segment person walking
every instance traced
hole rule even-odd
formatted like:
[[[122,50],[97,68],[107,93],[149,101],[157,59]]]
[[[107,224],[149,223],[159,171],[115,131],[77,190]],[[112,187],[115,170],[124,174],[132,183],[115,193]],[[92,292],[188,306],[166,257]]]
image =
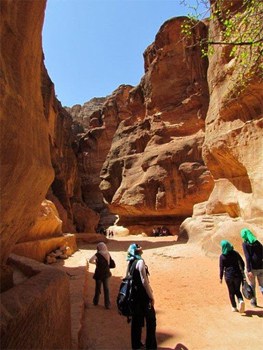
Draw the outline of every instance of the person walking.
[[[96,265],[95,272],[92,279],[95,279],[95,294],[93,300],[93,305],[98,305],[101,292],[101,287],[103,284],[104,298],[104,305],[106,309],[110,309],[111,304],[110,302],[109,283],[109,279],[112,275],[110,269],[115,267],[115,263],[110,254],[105,243],[100,241],[97,246],[97,253],[90,258],[89,262]]]
[[[229,298],[231,303],[232,309],[233,312],[237,312],[244,313],[245,309],[245,305],[242,294],[240,290],[241,285],[243,278],[242,272],[244,269],[245,265],[243,260],[239,253],[235,251],[233,246],[230,242],[226,240],[222,240],[220,243],[222,249],[222,253],[219,258],[220,278],[220,283],[222,283],[223,275],[224,275],[229,294]],[[235,297],[237,297],[238,303],[238,310],[237,305]]]
[[[148,277],[149,273],[148,268],[141,256],[143,252],[142,247],[134,243],[128,247],[127,257],[128,265],[127,270],[129,270],[134,263],[135,267],[133,274],[133,284],[135,285],[135,289],[133,311],[131,322],[131,340],[132,350],[145,348],[141,341],[142,333],[142,327],[144,327],[144,323],[146,320],[146,344],[145,342],[146,349],[153,350],[157,349],[156,332],[156,315],[154,307],[154,299],[153,292],[149,283]]]
[[[263,247],[262,245],[248,228],[241,229],[241,236],[243,241],[242,246],[244,253],[246,261],[246,271],[249,282],[254,292],[254,296],[251,300],[251,305],[257,308],[256,289],[256,278],[257,278],[260,290],[263,295]]]

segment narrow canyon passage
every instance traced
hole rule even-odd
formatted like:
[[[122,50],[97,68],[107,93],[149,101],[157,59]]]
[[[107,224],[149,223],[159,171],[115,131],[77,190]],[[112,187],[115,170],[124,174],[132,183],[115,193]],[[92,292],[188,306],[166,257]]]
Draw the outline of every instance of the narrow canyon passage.
[[[204,254],[196,243],[178,244],[174,237],[152,237],[131,236],[127,237],[115,237],[108,242],[108,248],[116,263],[116,268],[112,270],[112,275],[110,284],[112,307],[109,311],[103,307],[103,293],[101,297],[99,305],[95,307],[92,303],[95,283],[93,279],[94,265],[89,265],[89,271],[85,313],[80,336],[80,348],[84,350],[130,350],[130,327],[125,318],[118,314],[116,306],[116,297],[121,279],[126,270],[126,251],[130,243],[137,242],[142,245],[144,252],[143,257],[150,270],[150,282],[154,292],[156,303],[158,349],[163,350],[181,349],[186,350],[238,350],[241,345],[242,350],[261,349],[262,345],[263,315],[263,297],[258,295],[259,307],[255,309],[251,308],[247,300],[246,305],[247,312],[243,315],[230,312],[230,305],[225,284],[219,285],[218,268],[218,255]],[[81,257],[91,257],[96,251],[96,244],[83,244],[80,248]]]

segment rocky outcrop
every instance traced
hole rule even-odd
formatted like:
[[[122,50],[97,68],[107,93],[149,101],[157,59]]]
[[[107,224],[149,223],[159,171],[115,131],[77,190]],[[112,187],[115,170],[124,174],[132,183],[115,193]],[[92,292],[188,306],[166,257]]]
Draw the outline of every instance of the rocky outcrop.
[[[101,215],[100,222],[107,226],[113,224],[115,217],[109,216],[109,211],[119,217],[118,225],[129,226],[130,232],[142,232],[150,233],[154,225],[172,225],[174,230],[183,217],[191,215],[193,205],[208,198],[213,186],[213,180],[202,159],[202,146],[204,139],[204,122],[208,105],[208,88],[206,79],[207,61],[201,58],[201,51],[195,45],[199,37],[206,37],[207,31],[206,25],[200,22],[196,25],[192,37],[185,41],[181,37],[181,26],[185,18],[173,18],[164,24],[156,36],[155,42],[147,48],[144,54],[145,64],[145,74],[138,86],[121,85],[105,102],[102,107],[89,117],[89,125],[85,124],[86,133],[79,133],[77,152],[83,198],[86,204]],[[85,115],[85,106],[77,111],[79,116]],[[76,119],[76,105],[69,111]]]
[[[60,220],[58,212],[54,204],[50,201],[44,200],[41,204],[39,213],[37,217],[33,226],[26,235],[21,237],[18,241],[19,243],[27,241],[35,241],[39,239],[52,237],[57,236],[62,236],[62,221]]]
[[[189,236],[195,236],[197,223],[203,217],[209,217],[213,222],[215,217],[224,216],[228,222],[239,222],[239,226],[251,228],[257,235],[262,237],[263,221],[263,187],[262,180],[263,158],[262,154],[263,144],[263,85],[259,65],[253,67],[251,63],[255,54],[255,49],[239,46],[234,55],[229,55],[231,48],[226,45],[216,45],[214,49],[214,54],[209,58],[208,81],[210,93],[210,102],[206,118],[205,137],[203,148],[203,158],[215,180],[215,186],[207,202],[203,203],[198,207],[197,214],[191,220],[194,230],[186,222],[181,226],[181,231],[187,231]],[[209,25],[210,35],[215,41],[221,41],[223,28],[218,19],[216,15]],[[207,234],[207,238],[219,235],[221,223],[216,220],[217,224]],[[246,67],[241,61],[245,54],[245,50],[250,50]],[[236,0],[234,10],[243,9],[238,7],[242,2]],[[225,2],[226,10],[232,10],[230,2]],[[250,26],[253,26],[254,17],[250,17]],[[230,234],[225,229],[225,238]]]
[[[99,110],[101,110],[102,106],[106,100],[106,97],[94,97],[82,106],[78,104],[71,107],[64,107],[67,112],[69,112],[73,119],[73,132],[77,134],[83,133],[89,129],[90,127],[91,120],[96,117],[97,114]]]
[[[144,54],[146,72],[139,86],[135,88],[129,88],[127,99],[114,114],[119,121],[108,155],[101,172],[102,181],[100,187],[111,211],[120,217],[118,224],[129,227],[131,233],[141,231],[150,233],[154,224],[163,224],[175,226],[176,222],[191,214],[193,205],[208,198],[213,186],[212,178],[202,159],[202,147],[204,140],[204,122],[208,105],[208,89],[206,79],[207,62],[201,58],[201,53],[196,47],[189,49],[190,42],[182,42],[181,37],[181,28],[184,18],[175,18],[166,22],[160,29],[153,44],[147,48]],[[197,36],[206,36],[206,26],[202,23],[198,23],[190,41],[195,41]]]
[[[55,177],[46,197],[55,203],[60,216],[62,220],[62,232],[94,232],[100,217],[86,205],[82,200],[81,183],[75,151],[74,144],[75,141],[73,120],[69,113],[62,107],[60,102],[55,97],[54,85],[50,79],[48,74],[43,64],[42,71],[42,91],[44,103],[44,109],[47,120],[48,118],[51,157],[52,165],[55,171]]]
[[[41,69],[43,60],[41,34],[46,0],[12,2],[3,0],[1,4],[1,21],[0,25],[1,45],[0,61],[1,69],[1,96],[0,100],[1,118],[1,156],[0,160],[1,168],[1,237],[1,249],[0,253],[1,263],[5,262],[16,242],[29,231],[37,218],[41,202],[45,199],[46,194],[54,176],[50,155],[48,122],[45,116],[43,108],[43,99],[41,91]]]
[[[71,131],[72,119],[55,98],[54,86],[49,78],[43,63],[43,57],[41,36],[46,0],[35,1],[20,1],[16,3],[7,1],[1,1],[1,52],[0,56],[1,72],[1,97],[0,101],[1,115],[1,156],[0,160],[1,168],[1,248],[0,252],[1,264],[5,264],[8,256],[15,249],[18,242],[32,242],[54,236],[61,237],[63,232],[75,232],[78,228],[78,221],[81,231],[90,231],[91,226],[93,231],[98,221],[98,215],[87,208],[81,197],[76,158],[72,146],[73,135]],[[81,206],[83,215],[78,214],[78,220],[74,219],[74,211],[76,206]],[[58,214],[52,203],[45,201],[48,192],[48,197],[58,202]],[[60,212],[63,219],[63,224],[61,228]],[[2,268],[4,276],[6,270]]]
[[[116,131],[117,127],[121,120],[120,113],[129,113],[124,109],[126,108],[128,93],[132,87],[124,85],[118,88],[113,93],[97,111],[93,111],[89,118],[89,127],[85,126],[87,132],[76,134],[75,147],[78,160],[78,168],[81,179],[81,191],[83,200],[88,207],[100,214],[100,225],[105,226],[110,226],[117,218],[109,212],[104,202],[103,196],[99,188],[100,180],[100,173],[104,162],[111,147],[112,140]],[[79,115],[87,115],[87,102],[80,111]],[[74,119],[76,118],[75,107],[68,109],[72,114]],[[89,106],[91,106],[92,101],[91,99]]]
[[[207,208],[207,213],[219,213],[226,212],[232,217],[237,217],[262,221],[263,213],[263,204],[262,200],[263,190],[262,177],[263,157],[260,150],[263,150],[263,97],[262,93],[263,83],[256,71],[247,86],[243,86],[244,82],[239,80],[244,68],[240,63],[239,50],[235,56],[226,58],[225,47],[216,47],[215,55],[211,56],[208,73],[208,80],[210,88],[210,102],[206,120],[206,133],[203,151],[204,159],[215,179],[215,187],[208,201]],[[216,20],[210,24],[210,30],[215,38],[220,38],[220,32]]]

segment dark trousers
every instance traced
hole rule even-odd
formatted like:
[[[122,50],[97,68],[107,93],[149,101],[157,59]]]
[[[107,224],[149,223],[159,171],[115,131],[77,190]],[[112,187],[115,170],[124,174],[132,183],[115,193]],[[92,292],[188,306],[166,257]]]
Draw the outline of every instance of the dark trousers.
[[[233,277],[235,278],[227,279],[226,278],[226,283],[228,288],[229,296],[231,303],[232,307],[236,308],[236,304],[235,295],[240,301],[240,299],[243,300],[243,297],[240,290],[242,279],[239,277]]]
[[[135,307],[135,311],[132,317],[131,326],[131,335],[132,349],[140,349],[141,343],[142,327],[144,327],[144,319],[146,322],[146,349],[153,350],[157,349],[156,334],[156,316],[155,311],[153,306],[149,307],[147,306],[141,307]]]
[[[104,299],[104,303],[105,307],[109,307],[110,306],[109,289],[109,278],[105,278],[107,279],[99,280],[95,280],[96,284],[95,285],[95,295],[93,299],[93,304],[96,305],[98,304],[101,292],[101,286],[103,283]]]

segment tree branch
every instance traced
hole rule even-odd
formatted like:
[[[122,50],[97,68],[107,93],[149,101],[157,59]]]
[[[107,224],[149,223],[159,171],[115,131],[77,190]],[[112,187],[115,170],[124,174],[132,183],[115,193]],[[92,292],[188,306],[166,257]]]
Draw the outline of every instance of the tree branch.
[[[220,42],[214,41],[209,41],[209,39],[206,43],[210,45],[229,45],[236,46],[249,45],[253,45],[258,43],[263,42],[263,38],[260,39],[255,41],[250,42],[252,41],[247,42],[243,41],[245,42],[240,41],[242,42],[230,42],[218,41]]]

